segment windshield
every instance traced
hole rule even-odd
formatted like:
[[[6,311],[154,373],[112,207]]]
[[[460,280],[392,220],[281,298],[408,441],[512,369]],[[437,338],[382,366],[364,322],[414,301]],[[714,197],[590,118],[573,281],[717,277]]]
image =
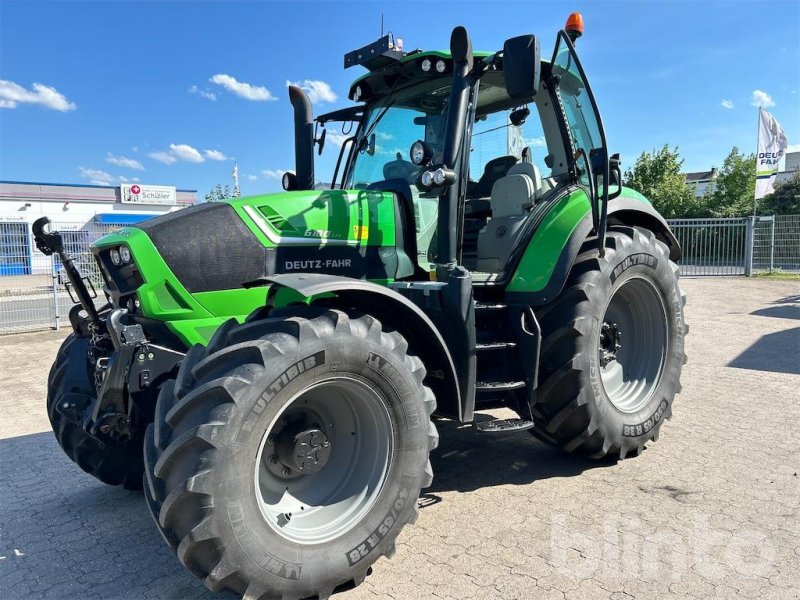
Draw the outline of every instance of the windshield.
[[[420,169],[409,160],[409,150],[413,143],[419,140],[427,142],[433,154],[433,163],[440,161],[443,148],[444,119],[441,110],[430,112],[417,107],[404,106],[387,100],[383,103],[376,103],[367,109],[364,122],[356,139],[354,155],[346,187],[362,188],[376,182],[391,179],[403,179],[412,186],[416,181]]]

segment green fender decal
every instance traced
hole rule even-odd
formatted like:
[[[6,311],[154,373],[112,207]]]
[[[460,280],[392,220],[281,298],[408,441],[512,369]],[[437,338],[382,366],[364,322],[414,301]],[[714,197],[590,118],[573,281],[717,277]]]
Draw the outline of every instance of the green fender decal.
[[[509,292],[537,292],[543,290],[548,284],[563,250],[577,226],[591,211],[589,200],[583,189],[577,189],[561,199],[552,207],[539,226],[525,251],[515,272],[507,288]],[[648,204],[648,200],[641,194],[629,188],[622,187],[622,196]]]
[[[561,199],[552,207],[539,226],[524,253],[509,285],[506,291],[515,292],[533,292],[542,290],[548,283],[562,251],[573,231],[591,209],[587,196],[582,190],[578,189]]]

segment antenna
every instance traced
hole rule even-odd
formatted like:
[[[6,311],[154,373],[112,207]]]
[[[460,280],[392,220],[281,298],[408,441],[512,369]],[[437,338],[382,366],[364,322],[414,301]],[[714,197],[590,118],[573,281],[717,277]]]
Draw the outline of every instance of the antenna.
[[[384,15],[385,14],[381,13],[381,33],[380,37],[382,38],[384,34]]]

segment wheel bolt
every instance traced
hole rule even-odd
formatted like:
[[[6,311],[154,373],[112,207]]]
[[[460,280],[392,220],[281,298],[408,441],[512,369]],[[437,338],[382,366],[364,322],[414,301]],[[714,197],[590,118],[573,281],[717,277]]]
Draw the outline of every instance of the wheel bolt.
[[[277,464],[278,462],[278,458],[276,455],[272,455],[268,458],[268,462],[271,464]]]
[[[287,477],[291,475],[291,469],[288,467],[284,467],[282,472],[285,477]]]

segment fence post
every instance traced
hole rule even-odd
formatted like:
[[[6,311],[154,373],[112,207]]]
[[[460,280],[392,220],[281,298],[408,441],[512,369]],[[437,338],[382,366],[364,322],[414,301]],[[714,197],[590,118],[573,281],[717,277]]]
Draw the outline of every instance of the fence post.
[[[58,332],[60,324],[59,319],[60,319],[58,293],[58,275],[55,266],[55,262],[54,255],[51,255],[50,259],[51,263],[52,284],[53,298],[54,322],[54,329]]]
[[[754,247],[754,235],[755,221],[756,217],[752,216],[747,217],[746,225],[745,254],[744,275],[749,278],[752,274]]]
[[[774,215],[772,216],[771,231],[770,254],[770,274],[772,274],[774,267],[774,257],[775,235],[775,226],[776,216]]]

